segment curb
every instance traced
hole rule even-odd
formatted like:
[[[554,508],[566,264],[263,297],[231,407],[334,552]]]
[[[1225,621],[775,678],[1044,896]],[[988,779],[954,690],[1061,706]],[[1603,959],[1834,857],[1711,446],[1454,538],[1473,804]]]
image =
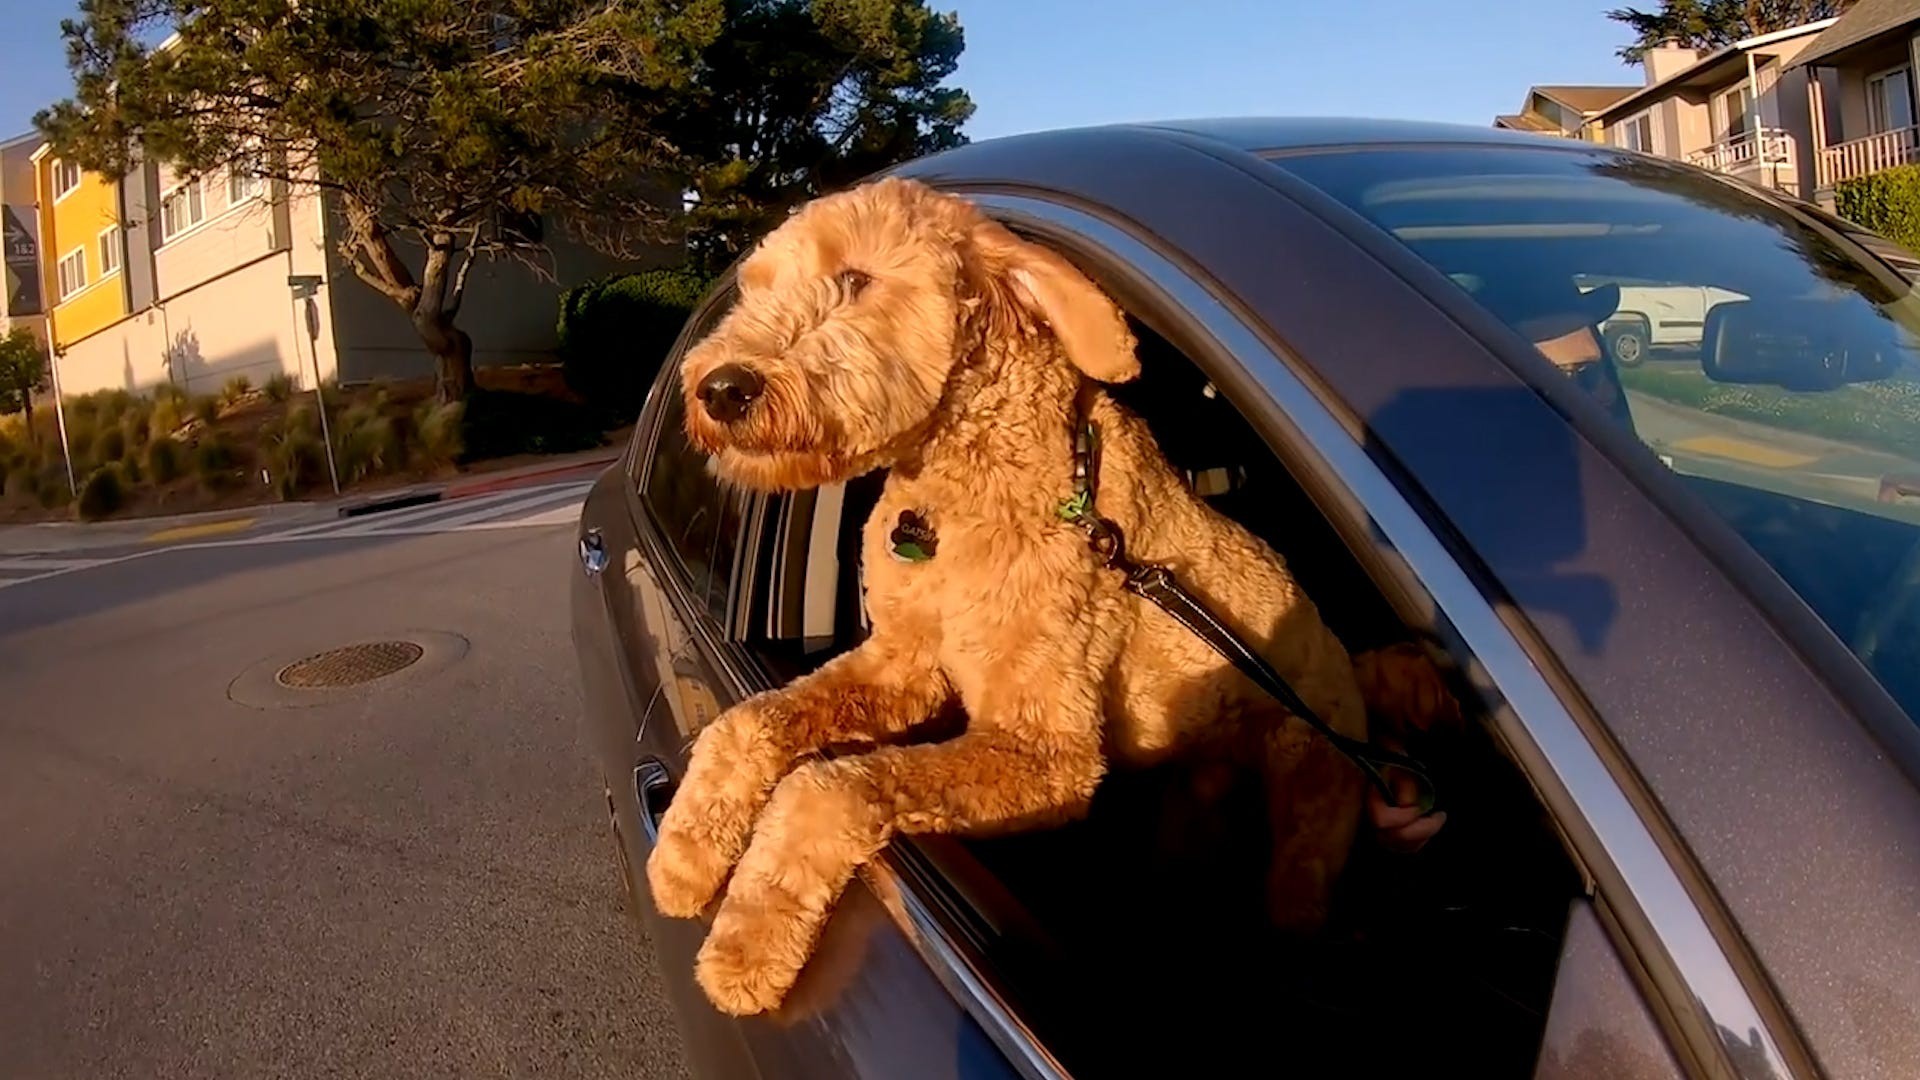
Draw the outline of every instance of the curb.
[[[476,479],[469,482],[450,485],[439,492],[439,498],[450,500],[490,493],[547,480],[566,474],[591,470],[596,473],[621,460],[618,454],[600,459],[550,466],[502,477]]]
[[[337,510],[337,515],[343,519],[379,512],[429,504],[440,501],[445,493],[441,490],[403,492],[341,505]]]

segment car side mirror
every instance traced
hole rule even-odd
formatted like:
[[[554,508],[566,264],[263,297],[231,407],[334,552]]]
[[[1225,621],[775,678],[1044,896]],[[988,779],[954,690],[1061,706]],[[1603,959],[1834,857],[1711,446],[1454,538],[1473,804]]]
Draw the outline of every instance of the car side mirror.
[[[1700,355],[1702,370],[1712,381],[1739,384],[1765,384],[1798,391],[1830,390],[1850,383],[1879,380],[1893,374],[1916,347],[1910,336],[1879,311],[1849,300],[1728,301],[1712,307],[1705,320]]]

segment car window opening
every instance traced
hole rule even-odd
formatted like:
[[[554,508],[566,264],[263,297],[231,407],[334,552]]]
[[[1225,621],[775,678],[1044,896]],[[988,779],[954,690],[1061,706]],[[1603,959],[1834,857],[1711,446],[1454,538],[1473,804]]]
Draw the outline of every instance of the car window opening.
[[[1268,928],[1262,909],[1266,813],[1257,771],[1195,758],[1140,772],[1110,773],[1087,820],[1063,828],[988,840],[914,839],[912,845],[978,917],[989,962],[1034,1031],[1076,1076],[1133,1075],[1143,1068],[1263,1060],[1344,1072],[1456,1066],[1477,1076],[1532,1076],[1570,904],[1582,895],[1582,881],[1527,781],[1487,729],[1471,719],[1464,730],[1414,744],[1443,790],[1450,819],[1435,839],[1415,855],[1381,851],[1363,825],[1328,930],[1310,941],[1285,941]],[[1351,653],[1412,638],[1330,523],[1240,414],[1174,346],[1136,321],[1144,375],[1111,392],[1147,420],[1166,455],[1214,507],[1250,528],[1278,551]],[[859,582],[859,533],[885,479],[878,474],[781,499],[765,516],[762,577],[749,611],[752,650],[775,678],[793,678],[858,643],[867,632]],[[919,735],[946,738],[965,720],[951,715]]]

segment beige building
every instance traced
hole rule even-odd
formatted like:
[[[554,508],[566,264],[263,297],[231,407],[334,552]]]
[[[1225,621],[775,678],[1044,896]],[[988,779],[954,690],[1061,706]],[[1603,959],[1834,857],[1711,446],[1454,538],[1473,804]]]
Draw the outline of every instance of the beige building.
[[[399,307],[358,279],[336,249],[342,223],[327,197],[309,187],[268,180],[235,169],[195,176],[146,160],[117,182],[72,168],[40,144],[31,154],[36,176],[42,276],[49,283],[49,324],[61,390],[68,395],[118,387],[141,392],[167,382],[195,394],[214,391],[240,375],[257,385],[282,372],[301,386],[336,377],[344,383],[432,374],[433,361]],[[475,365],[535,362],[553,357],[559,293],[568,285],[637,265],[563,242],[553,242],[547,275],[515,262],[476,263],[458,324],[473,337]],[[288,280],[294,276],[319,278],[317,338],[310,339],[303,301],[295,300]],[[639,265],[664,263],[678,253],[662,247]],[[401,250],[402,257],[419,269],[419,254]]]
[[[1639,90],[1635,85],[1616,86],[1531,86],[1520,112],[1495,117],[1494,126],[1498,128],[1574,138],[1593,139],[1594,119],[1611,104]]]
[[[1608,105],[1596,118],[1601,140],[1623,148],[1673,158],[1799,197],[1810,193],[1815,187],[1813,126],[1809,106],[1809,75],[1797,62],[1836,21],[1829,19],[1747,38],[1703,55],[1693,50],[1671,46],[1650,50],[1643,61],[1646,85]]]
[[[1920,0],[1860,0],[1800,55],[1797,63],[1808,76],[1817,160],[1816,196],[1831,208],[1834,186],[1893,167],[1920,162],[1920,127],[1916,127],[1914,71],[1920,67]]]

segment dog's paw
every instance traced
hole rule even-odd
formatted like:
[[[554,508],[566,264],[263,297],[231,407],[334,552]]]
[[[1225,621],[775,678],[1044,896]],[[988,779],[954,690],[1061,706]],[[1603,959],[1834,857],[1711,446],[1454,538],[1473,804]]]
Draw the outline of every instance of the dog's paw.
[[[700,914],[718,893],[730,868],[724,856],[679,833],[663,831],[647,862],[646,870],[654,905],[664,915],[675,918],[691,918]]]
[[[779,932],[771,926],[758,933],[755,923],[759,921],[722,915],[703,944],[695,962],[695,978],[717,1010],[733,1016],[748,1016],[777,1009],[797,980],[800,969],[773,946]]]

